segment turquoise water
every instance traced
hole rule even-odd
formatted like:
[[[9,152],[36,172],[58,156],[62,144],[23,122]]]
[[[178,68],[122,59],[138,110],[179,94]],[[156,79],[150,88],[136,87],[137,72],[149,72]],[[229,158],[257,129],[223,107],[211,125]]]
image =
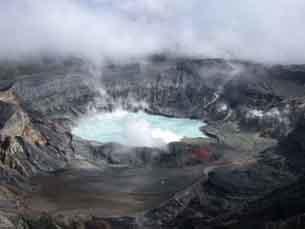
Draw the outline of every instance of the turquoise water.
[[[203,135],[200,131],[199,128],[205,124],[201,121],[188,119],[172,118],[156,115],[152,115],[142,112],[134,113],[120,110],[110,113],[93,114],[79,120],[78,125],[73,128],[72,133],[85,139],[98,141],[103,143],[108,142],[115,142],[131,146],[141,146],[158,147],[174,141],[178,141],[185,137],[192,138],[203,137]]]

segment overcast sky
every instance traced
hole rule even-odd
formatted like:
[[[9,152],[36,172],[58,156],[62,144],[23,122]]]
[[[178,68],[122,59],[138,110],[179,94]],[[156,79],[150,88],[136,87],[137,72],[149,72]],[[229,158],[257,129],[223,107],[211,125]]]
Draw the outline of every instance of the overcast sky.
[[[77,55],[97,59],[101,57],[120,58],[140,57],[165,51],[181,55],[234,58],[274,63],[305,63],[305,0],[299,0],[140,0],[0,0],[0,59],[34,56],[43,54],[64,55]]]

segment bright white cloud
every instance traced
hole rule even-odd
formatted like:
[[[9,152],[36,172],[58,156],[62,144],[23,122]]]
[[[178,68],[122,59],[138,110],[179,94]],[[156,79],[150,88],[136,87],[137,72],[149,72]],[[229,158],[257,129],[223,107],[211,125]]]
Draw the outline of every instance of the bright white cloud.
[[[305,1],[301,0],[237,0],[233,1],[221,0],[191,0],[187,1],[177,0],[48,0],[14,0],[6,1],[2,0],[0,4],[0,58],[16,57],[43,54],[79,55],[94,58],[100,57],[123,58],[143,56],[158,52],[168,51],[185,55],[216,57],[229,57],[259,61],[293,63],[305,63],[305,32],[303,28],[305,21]]]

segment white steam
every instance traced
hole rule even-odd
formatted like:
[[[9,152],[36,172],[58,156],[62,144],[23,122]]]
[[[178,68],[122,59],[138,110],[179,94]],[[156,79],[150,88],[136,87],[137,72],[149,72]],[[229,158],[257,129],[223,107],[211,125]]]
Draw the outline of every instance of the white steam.
[[[168,144],[168,143],[173,142],[180,141],[183,137],[176,134],[172,131],[154,127],[147,121],[143,119],[138,119],[140,120],[133,120],[127,124],[127,127],[123,132],[129,145],[136,146],[141,146],[156,147]]]
[[[303,29],[305,20],[305,0],[238,0],[232,1],[218,0],[105,0],[3,0],[0,3],[0,59],[18,58],[41,55],[74,55],[91,58],[98,61],[102,58],[121,58],[140,57],[162,52],[169,52],[174,54],[207,57],[220,57],[244,59],[259,61],[290,63],[305,63],[305,30]]]

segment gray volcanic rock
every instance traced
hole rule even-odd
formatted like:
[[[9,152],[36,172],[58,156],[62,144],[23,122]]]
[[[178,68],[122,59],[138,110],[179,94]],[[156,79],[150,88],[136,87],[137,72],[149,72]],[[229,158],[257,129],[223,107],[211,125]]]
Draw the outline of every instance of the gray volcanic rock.
[[[109,143],[103,144],[84,140],[74,137],[72,143],[76,159],[85,159],[93,163],[103,165],[107,164],[110,165],[116,165],[130,167],[151,167],[180,168],[202,164],[204,162],[215,160],[219,157],[220,153],[218,155],[216,150],[212,150],[208,159],[202,159],[194,154],[194,152],[202,147],[206,147],[213,148],[215,144],[213,140],[207,139],[202,139],[191,142],[175,142],[168,144],[168,146],[162,149],[158,148],[140,147],[130,147],[114,143]]]
[[[303,103],[295,99],[305,97],[304,86],[296,77],[289,77],[289,75],[301,75],[305,66],[297,66],[298,72],[292,68],[284,68],[280,66],[272,66],[272,67],[244,62],[217,60],[183,60],[178,59],[120,67],[112,66],[104,69],[103,80],[103,85],[109,96],[107,104],[114,107],[118,104],[126,108],[144,108],[153,113],[159,113],[165,115],[183,117],[194,117],[211,121],[221,121],[233,120],[238,121],[243,128],[260,131],[264,134],[279,137],[287,135],[295,125],[299,117],[304,111]]]
[[[11,80],[12,91],[23,100],[26,108],[38,111],[50,117],[62,117],[67,114],[68,119],[72,119],[86,112],[89,104],[94,105],[98,109],[106,110],[113,109],[119,106],[129,109],[145,109],[153,113],[179,117],[191,117],[209,120],[223,121],[232,120],[238,121],[242,127],[277,137],[285,136],[291,131],[300,116],[304,111],[303,102],[296,99],[305,96],[304,84],[299,79],[304,71],[304,66],[269,66],[237,61],[227,61],[219,59],[196,60],[188,59],[166,59],[132,64],[104,66],[100,71],[101,76],[93,76],[84,70],[89,67],[80,61],[73,60],[68,66],[57,64],[44,64],[26,68],[33,70],[27,75],[22,75],[22,71],[16,70],[15,75]],[[7,81],[0,81],[3,86],[7,85]]]
[[[16,111],[16,107],[14,105],[5,103],[1,101],[0,102],[0,108],[1,112],[0,123],[0,128],[3,128],[5,124],[11,117]]]
[[[15,169],[23,175],[30,176],[39,171],[43,171],[47,172],[57,170],[65,166],[67,160],[73,156],[73,150],[70,145],[71,137],[66,128],[40,118],[44,115],[37,116],[37,114],[26,112],[18,99],[17,101],[15,96],[11,98],[6,98],[8,103],[1,102],[1,106],[5,109],[0,109],[1,117],[3,117],[0,132],[1,138],[0,143],[1,161],[3,164],[11,169]]]
[[[1,71],[0,92],[0,226],[6,224],[8,228],[28,229],[123,228],[251,228],[265,228],[273,222],[274,227],[291,229],[286,225],[298,224],[300,228],[305,228],[299,222],[305,213],[304,196],[304,171],[305,161],[304,126],[305,93],[304,66],[268,66],[240,61],[179,59],[154,59],[140,63],[121,65],[109,65],[102,68],[103,77],[87,78],[88,72],[84,71],[85,64],[76,60],[62,64],[48,63],[18,67],[14,65]],[[25,196],[35,193],[28,179],[38,174],[55,177],[54,184],[62,186],[60,190],[65,190],[64,183],[57,182],[62,170],[68,174],[67,180],[72,179],[72,187],[78,187],[73,178],[75,169],[83,170],[90,165],[92,170],[102,172],[108,168],[116,168],[123,174],[117,175],[118,183],[108,179],[108,186],[127,190],[131,186],[124,184],[126,177],[136,184],[146,184],[150,181],[165,190],[172,188],[165,185],[167,181],[158,177],[161,171],[173,170],[168,177],[182,176],[181,180],[173,179],[182,185],[196,167],[201,175],[197,181],[168,198],[157,207],[127,216],[107,217],[88,213],[87,209],[79,213],[77,208],[58,213],[50,211],[46,214],[29,210]],[[119,106],[132,110],[143,109],[154,114],[203,119],[210,124],[202,129],[210,139],[185,139],[178,143],[170,143],[166,149],[138,148],[125,147],[114,143],[104,144],[86,141],[72,136],[69,129],[72,122],[87,111],[89,105],[99,110],[112,110]],[[134,197],[132,192],[133,203],[155,197],[155,192]],[[51,210],[56,208],[50,198],[46,200],[36,196],[38,204],[46,201]],[[130,193],[120,199],[129,207]],[[99,93],[96,86],[101,84],[103,91]],[[91,173],[88,179],[98,179]],[[133,177],[134,171],[141,173]],[[118,197],[109,195],[109,199]],[[152,180],[147,180],[148,173]],[[95,201],[100,201],[100,195]]]
[[[278,145],[260,153],[257,162],[247,164],[245,160],[241,165],[234,165],[216,169],[210,173],[208,181],[200,183],[202,187],[200,193],[204,194],[204,198],[195,195],[183,212],[182,212],[171,222],[179,228],[189,227],[198,228],[206,227],[211,228],[266,228],[267,225],[272,225],[276,228],[289,228],[289,225],[298,225],[293,228],[303,228],[305,224],[299,221],[304,213],[305,206],[302,200],[304,193],[304,159],[303,161],[304,150],[302,146],[304,139],[304,121],[300,120],[299,126],[282,141]]]
[[[59,117],[65,114],[75,116],[77,117],[79,113],[84,114],[87,110],[88,104],[93,101],[93,98],[96,94],[92,88],[92,84],[89,83],[91,77],[80,74],[59,74],[46,73],[44,74],[39,74],[28,76],[16,82],[11,89],[22,101],[22,103],[27,110],[36,111],[50,117],[55,116]],[[86,77],[90,78],[85,81]]]
[[[305,153],[304,155],[305,149],[305,138],[304,140],[305,132],[305,120],[303,117],[298,123],[298,124],[294,130],[284,139],[280,143],[276,150],[278,154],[287,158],[287,163],[292,171],[303,174],[305,171],[304,169],[305,165]]]
[[[132,68],[133,71],[125,72],[121,72],[121,69],[106,69],[103,78],[103,83],[108,94],[115,102],[120,103],[125,107],[133,107],[141,104],[132,103],[135,101],[141,101],[148,106],[147,110],[165,115],[183,117],[202,117],[203,112],[202,105],[204,105],[205,99],[209,100],[208,96],[212,99],[213,94],[212,90],[206,87],[205,83],[201,80],[199,75],[191,73],[186,70],[183,70],[183,66],[172,62],[168,63],[167,62],[156,65],[152,64]],[[117,75],[121,75],[124,74],[124,77],[117,77]]]

